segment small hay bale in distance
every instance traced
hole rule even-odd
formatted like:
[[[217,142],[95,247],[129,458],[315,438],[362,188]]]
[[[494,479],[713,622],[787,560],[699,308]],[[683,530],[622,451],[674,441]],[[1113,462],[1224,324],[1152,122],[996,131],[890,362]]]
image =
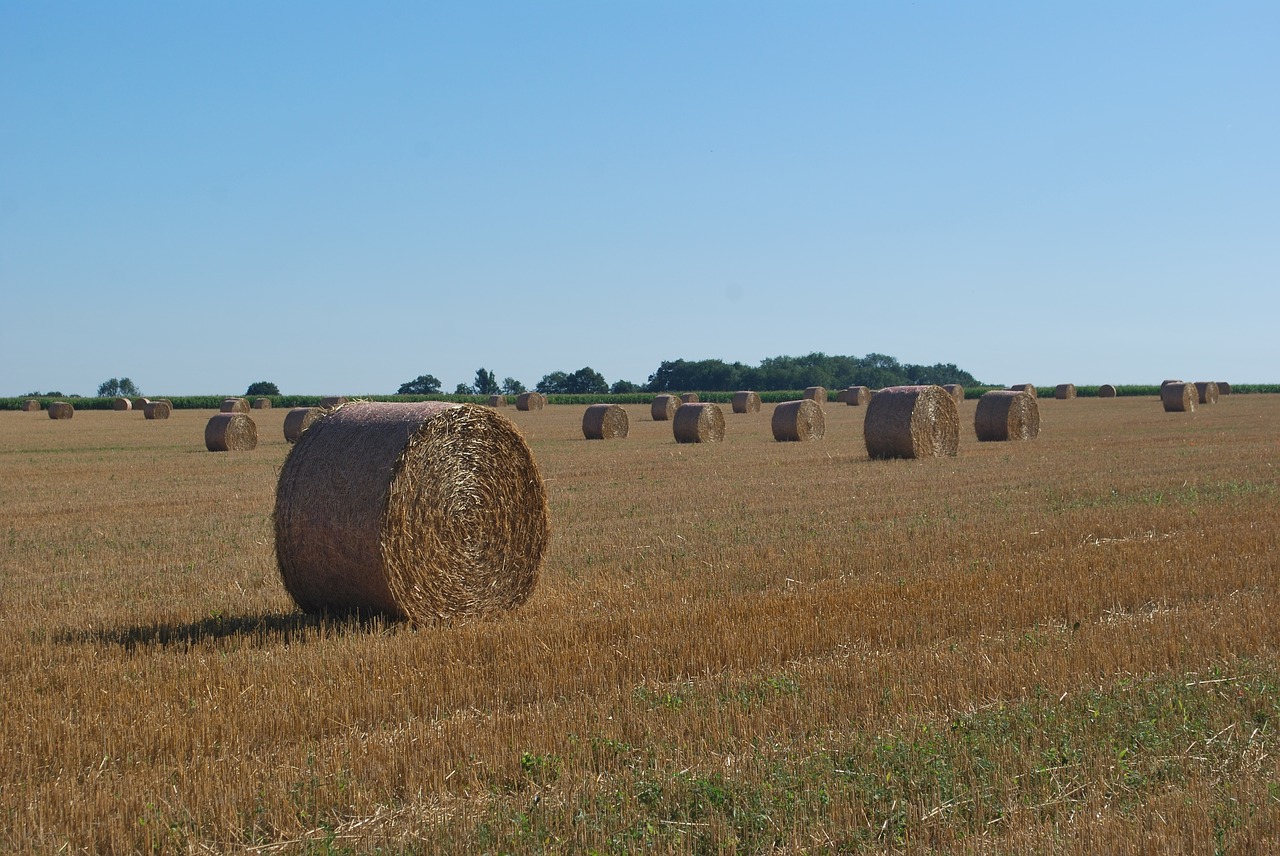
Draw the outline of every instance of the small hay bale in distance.
[[[1117,397],[1117,391],[1114,385],[1108,384],[1104,384],[1098,387],[1097,394],[1097,398],[1113,398]]]
[[[344,396],[326,396],[321,398],[319,406],[323,408],[335,408],[348,403],[348,398]]]
[[[501,407],[505,407],[507,403],[505,395],[490,395],[488,399],[488,406],[495,408]]]
[[[1011,390],[1025,392],[1037,398],[1037,388],[1032,384],[1016,384],[1008,388]]]
[[[220,407],[220,412],[225,413],[249,413],[251,408],[247,399],[234,397],[230,397],[223,400]]]
[[[318,407],[297,407],[290,410],[284,421],[283,432],[285,440],[290,443],[295,443],[302,433],[308,429],[312,423],[323,415],[326,410]]]
[[[1037,399],[1025,392],[1013,390],[990,390],[979,398],[975,415],[975,432],[979,441],[1019,441],[1035,439],[1039,434],[1040,424]]]
[[[629,420],[626,410],[619,404],[600,403],[588,406],[583,417],[582,428],[585,439],[621,439],[627,437],[629,429]]]
[[[680,394],[680,403],[697,403],[700,399],[699,394],[695,392],[689,392]]]
[[[1219,390],[1220,395],[1231,395],[1231,386],[1229,382],[1216,382]]]
[[[250,451],[256,448],[258,438],[256,425],[248,414],[237,412],[220,412],[212,417],[206,425],[205,434],[206,449],[213,452],[230,451]]]
[[[679,443],[711,443],[723,441],[725,434],[725,422],[722,410],[717,404],[708,402],[680,404],[672,420],[674,438]]]
[[[958,405],[965,399],[965,390],[962,384],[948,384],[943,385],[943,389],[954,398]]]
[[[758,413],[761,408],[761,402],[759,394],[753,391],[746,390],[735,392],[731,404],[732,412],[740,414],[753,413]]]
[[[74,415],[74,407],[69,402],[59,401],[51,402],[48,408],[48,418],[55,420],[71,419]]]
[[[143,397],[133,400],[133,409],[137,411],[145,411],[145,406],[149,403],[150,399]]]
[[[126,397],[115,397],[112,406],[113,411],[132,411],[132,401]]]
[[[821,386],[811,386],[806,388],[803,395],[803,399],[813,400],[820,405],[826,405],[828,396],[826,388]]]
[[[1214,404],[1218,403],[1220,392],[1219,388],[1216,382],[1195,382],[1195,386],[1197,391],[1198,403],[1203,404]]]
[[[959,435],[958,407],[953,397],[938,385],[886,387],[875,394],[868,405],[864,423],[864,437],[869,456],[873,459],[954,456],[958,453]]]
[[[848,393],[848,389],[846,388],[838,391],[835,397],[835,401],[842,404],[847,402]]]
[[[37,412],[41,410],[41,403],[36,399],[27,399],[22,404],[20,409],[24,412]]]
[[[545,488],[531,451],[509,419],[486,406],[436,401],[413,403],[357,402],[330,412],[311,426],[292,448],[280,471],[274,514],[277,562],[285,588],[304,612],[375,613],[420,623],[455,617],[479,616],[524,604],[534,589],[548,539],[548,513]]]
[[[660,394],[655,396],[651,404],[651,418],[655,421],[669,421],[673,419],[681,403],[677,396],[670,394]]]
[[[1074,384],[1068,383],[1064,384],[1060,384],[1055,387],[1054,395],[1055,399],[1064,400],[1073,399],[1077,397],[1077,392]]]
[[[771,421],[772,432],[776,441],[783,442],[817,440],[825,435],[825,422],[824,409],[814,400],[808,398],[780,403],[775,407]]]
[[[1165,412],[1194,412],[1199,395],[1195,384],[1178,381],[1169,381],[1162,384],[1160,392],[1162,405]]]
[[[849,406],[864,406],[870,402],[872,395],[868,387],[864,386],[852,386],[845,389],[846,396],[845,403]]]
[[[150,420],[164,420],[170,417],[172,410],[172,404],[167,400],[156,400],[154,401],[148,401],[144,406],[143,410],[145,419]]]
[[[534,391],[520,394],[517,398],[516,407],[518,411],[539,411],[545,408],[546,402],[545,396],[540,393]]]
[[[265,409],[271,409],[273,405],[271,399],[266,397],[256,397],[251,404],[252,408],[260,410]]]

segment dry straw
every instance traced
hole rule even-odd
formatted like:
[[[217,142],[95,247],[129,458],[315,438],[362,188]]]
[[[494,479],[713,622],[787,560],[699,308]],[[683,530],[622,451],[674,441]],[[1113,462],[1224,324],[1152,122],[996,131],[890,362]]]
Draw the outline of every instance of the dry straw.
[[[205,426],[205,447],[210,451],[249,451],[256,448],[258,438],[256,425],[248,414],[236,412],[220,412],[212,417]]]
[[[873,396],[867,408],[864,424],[865,442],[870,458],[916,458],[934,456],[954,456],[958,453],[959,433],[958,409],[954,399],[939,385],[892,387],[882,389]]]
[[[548,512],[544,485],[528,446],[508,419],[487,406],[441,402],[401,403],[360,402],[342,407],[321,419],[299,438],[281,469],[274,513],[277,561],[285,588],[305,612],[377,613],[421,623],[453,617],[481,615],[523,604],[533,591],[548,539]]]
[[[290,443],[294,443],[312,424],[324,414],[324,409],[316,407],[298,407],[290,410],[284,421],[283,431],[285,440]]]
[[[864,406],[870,402],[872,395],[868,387],[864,386],[852,386],[847,388],[846,393],[846,404],[849,406]]]
[[[1196,382],[1195,385],[1197,391],[1198,403],[1203,404],[1215,404],[1219,401],[1220,390],[1217,382]]]
[[[501,407],[505,407],[507,403],[505,395],[491,395],[488,399],[488,406],[496,408]]]
[[[1024,392],[1012,390],[990,390],[979,398],[975,415],[975,432],[979,441],[1031,440],[1039,435],[1040,425],[1037,399]]]
[[[58,420],[74,418],[74,406],[67,402],[57,401],[51,403],[48,408],[48,415],[50,419]]]
[[[126,397],[117,397],[113,399],[113,411],[128,411],[132,410],[132,403],[130,399]]]
[[[820,405],[825,405],[827,402],[827,391],[825,387],[819,386],[810,386],[805,389],[803,396],[804,399],[812,400],[816,402]]]
[[[1055,387],[1054,395],[1055,399],[1062,400],[1075,399],[1077,396],[1075,385],[1070,383],[1060,384]]]
[[[545,408],[546,400],[542,394],[535,391],[523,393],[518,396],[516,406],[518,411],[539,411]]]
[[[150,420],[164,420],[170,417],[172,410],[172,404],[167,400],[158,400],[154,401],[147,401],[143,409],[145,419]]]
[[[722,441],[725,434],[725,422],[721,408],[714,403],[688,403],[681,405],[676,411],[672,421],[675,440],[681,443],[709,443]]]
[[[266,397],[257,397],[252,403],[252,409],[271,409],[273,405],[271,399]]]
[[[651,404],[651,418],[655,421],[668,421],[674,418],[677,408],[682,405],[677,396],[669,394],[660,394],[655,396]]]
[[[240,398],[230,397],[223,400],[220,408],[220,412],[225,413],[241,413],[245,414],[249,413],[251,408],[246,398]]]
[[[36,399],[26,399],[21,406],[21,410],[25,412],[37,412],[41,410],[40,402]]]
[[[626,411],[621,405],[601,403],[588,406],[583,416],[582,429],[586,439],[619,439],[628,437],[629,419]]]
[[[1037,388],[1032,384],[1018,384],[1010,387],[1009,390],[1026,392],[1032,396],[1037,398]]]
[[[824,409],[815,401],[810,398],[779,403],[774,410],[771,422],[773,437],[778,441],[801,441],[821,439],[825,433],[825,422]]]
[[[325,396],[320,399],[319,406],[323,408],[335,408],[344,404],[348,403],[348,398],[344,396]]]
[[[758,413],[761,408],[761,402],[759,394],[753,391],[739,391],[734,394],[732,401],[732,412],[741,414],[750,413]]]
[[[1097,397],[1102,398],[1113,398],[1117,397],[1117,391],[1114,385],[1104,384],[1097,389]]]
[[[681,403],[696,403],[700,400],[698,392],[688,392],[680,394],[680,399]]]
[[[942,387],[949,394],[953,397],[955,401],[959,404],[965,399],[965,388],[959,384],[947,384]]]
[[[1161,385],[1160,396],[1165,412],[1194,412],[1199,396],[1195,384],[1178,381],[1168,381]]]

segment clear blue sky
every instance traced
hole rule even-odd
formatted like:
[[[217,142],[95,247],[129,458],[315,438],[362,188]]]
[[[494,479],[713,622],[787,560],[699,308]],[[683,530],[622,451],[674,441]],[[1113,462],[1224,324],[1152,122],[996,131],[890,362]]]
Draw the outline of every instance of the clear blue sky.
[[[37,390],[92,394],[102,380],[127,375],[150,394],[228,394],[269,379],[287,393],[382,394],[425,372],[452,388],[482,367],[532,386],[545,374],[590,366],[607,377],[643,383],[662,360],[716,358],[753,364],[770,355],[886,353],[908,363],[953,362],[989,383],[1154,383],[1169,378],[1280,382],[1280,3],[1268,2],[535,2],[2,2],[0,11],[0,396]]]

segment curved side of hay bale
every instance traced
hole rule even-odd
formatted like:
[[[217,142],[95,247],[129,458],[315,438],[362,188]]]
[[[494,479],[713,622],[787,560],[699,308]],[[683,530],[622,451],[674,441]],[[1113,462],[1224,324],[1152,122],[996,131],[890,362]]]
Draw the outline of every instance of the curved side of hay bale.
[[[1113,398],[1117,397],[1117,391],[1114,385],[1108,384],[1102,384],[1097,391],[1097,397],[1102,398]]]
[[[744,414],[747,413],[758,413],[761,408],[761,402],[759,394],[753,391],[746,390],[735,392],[732,401],[732,412]]]
[[[160,420],[167,419],[171,416],[172,408],[171,403],[166,400],[157,400],[155,401],[148,401],[144,406],[144,417],[148,420]]]
[[[825,433],[825,417],[823,409],[817,402],[811,399],[802,399],[780,403],[775,407],[771,421],[772,432],[775,440],[781,442],[814,440],[821,439]]]
[[[1054,395],[1055,399],[1062,400],[1073,399],[1077,397],[1077,392],[1074,384],[1068,383],[1064,384],[1060,384],[1055,387]]]
[[[915,458],[935,456],[954,456],[958,453],[959,433],[958,408],[953,398],[938,385],[890,387],[881,390],[872,397],[867,409],[864,424],[864,437],[869,456],[873,459],[896,458]]]
[[[680,403],[697,403],[700,399],[699,394],[695,392],[689,392],[680,394]]]
[[[678,408],[682,405],[677,396],[668,394],[660,394],[655,396],[651,404],[651,418],[655,421],[669,421],[674,418]]]
[[[1197,393],[1198,403],[1203,404],[1213,404],[1218,403],[1220,392],[1217,382],[1195,382]]]
[[[985,393],[979,398],[975,415],[975,432],[979,441],[1031,440],[1039,435],[1040,425],[1037,399],[1024,392],[1012,390],[993,390]]]
[[[258,397],[253,400],[251,408],[260,410],[265,409],[271,409],[273,406],[271,399],[266,397]]]
[[[36,399],[27,399],[22,404],[20,409],[24,412],[37,412],[41,410],[40,402]]]
[[[67,402],[57,401],[49,404],[48,413],[49,418],[54,420],[71,419],[74,415],[74,406]]]
[[[725,422],[721,408],[714,403],[689,403],[680,405],[672,419],[674,439],[679,443],[709,443],[722,441],[725,434]]]
[[[965,389],[963,385],[959,384],[947,384],[942,387],[947,393],[951,395],[958,405],[962,403],[965,397]]]
[[[1219,390],[1220,395],[1231,395],[1231,386],[1229,382],[1223,382],[1219,381],[1221,382],[1216,382]]]
[[[1164,412],[1194,412],[1199,397],[1195,384],[1176,381],[1172,381],[1162,384],[1160,392]]]
[[[826,405],[828,396],[826,388],[821,386],[810,386],[805,389],[803,397],[805,399],[816,401],[820,405]]]
[[[522,393],[518,396],[516,406],[518,411],[541,411],[545,406],[545,398],[542,394],[535,391]]]
[[[501,407],[505,407],[507,403],[505,395],[499,395],[490,395],[488,399],[488,406],[496,408]]]
[[[582,428],[585,439],[621,439],[627,437],[629,429],[629,419],[626,411],[621,405],[615,404],[601,403],[588,406],[583,417]]]
[[[509,419],[482,405],[441,402],[401,403],[362,402],[342,407],[313,424],[297,441],[280,471],[274,514],[277,561],[283,583],[295,601],[305,612],[379,613],[417,623],[458,616],[477,616],[523,604],[533,591],[548,539],[548,514],[545,488],[529,447]]]
[[[132,401],[126,397],[117,397],[113,399],[112,407],[113,411],[128,411],[132,410]]]
[[[205,432],[206,448],[210,451],[249,451],[256,448],[258,438],[256,425],[248,414],[237,412],[221,412],[212,416],[206,425]]]
[[[849,406],[864,406],[870,402],[872,395],[868,387],[864,386],[852,386],[846,389],[846,396],[845,403]]]
[[[1037,388],[1032,384],[1016,384],[1008,388],[1011,390],[1025,392],[1037,398]]]
[[[299,407],[291,409],[285,418],[283,428],[284,439],[290,443],[295,443],[300,436],[318,419],[326,412],[323,408],[315,407]]]
[[[247,399],[234,397],[228,397],[223,400],[220,407],[220,412],[225,413],[241,413],[245,414],[249,413],[251,408]]]

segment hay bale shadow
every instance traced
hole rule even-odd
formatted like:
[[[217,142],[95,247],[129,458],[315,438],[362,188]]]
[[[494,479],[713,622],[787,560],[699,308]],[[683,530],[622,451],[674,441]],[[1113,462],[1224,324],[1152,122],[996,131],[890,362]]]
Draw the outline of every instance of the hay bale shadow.
[[[261,614],[226,616],[219,613],[191,622],[162,622],[96,630],[66,630],[55,637],[59,642],[73,644],[101,644],[119,646],[128,651],[151,648],[164,649],[191,649],[226,640],[235,640],[238,646],[263,647],[310,642],[337,636],[387,633],[404,624],[379,615],[357,612],[314,615],[296,612],[283,614]]]

